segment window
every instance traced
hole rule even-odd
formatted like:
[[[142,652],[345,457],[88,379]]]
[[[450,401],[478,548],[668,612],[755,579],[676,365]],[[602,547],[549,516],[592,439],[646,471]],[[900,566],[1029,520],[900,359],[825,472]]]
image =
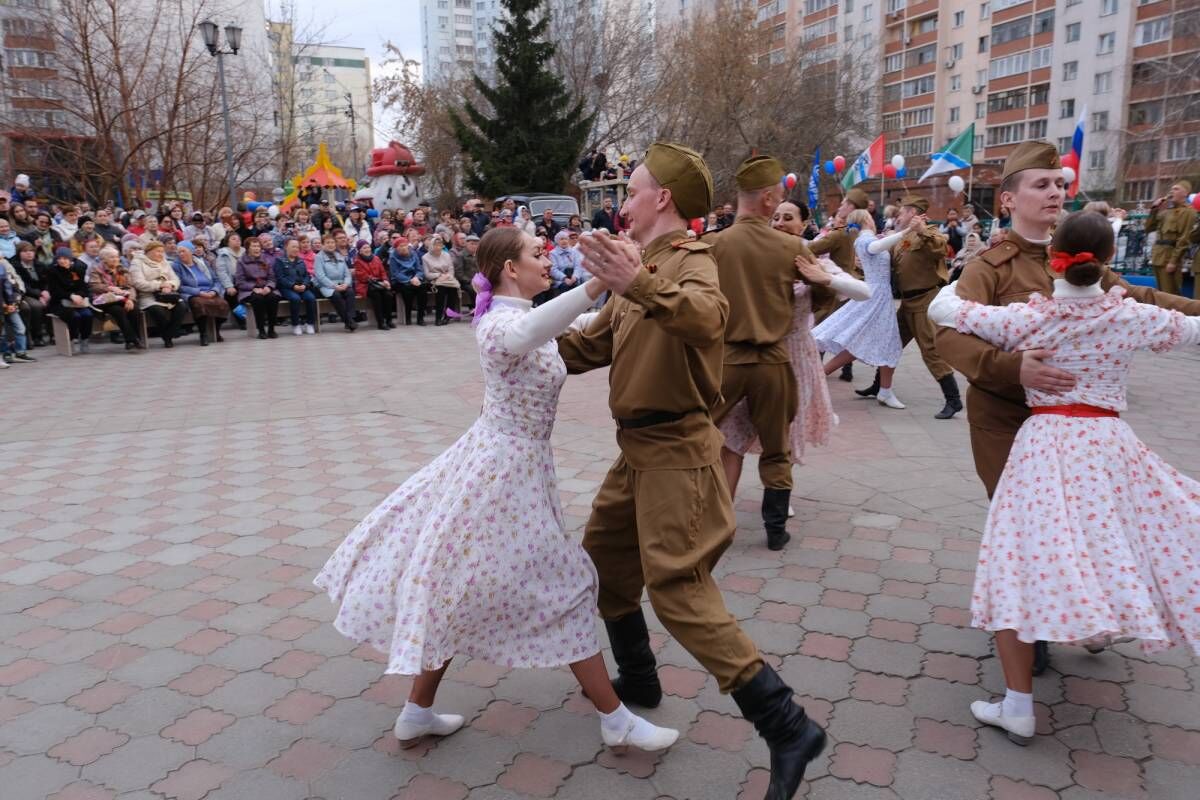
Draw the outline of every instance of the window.
[[[1067,137],[1059,137],[1057,141],[1057,149],[1059,152],[1064,154],[1072,149],[1073,141],[1072,135]]]
[[[901,91],[902,97],[907,98],[934,92],[935,88],[935,80],[934,76],[930,75],[919,78],[903,82]]]
[[[439,16],[438,19],[439,24],[439,28],[444,29],[448,27],[449,20],[449,16]]]
[[[889,14],[903,10],[906,6],[906,0],[888,0],[887,11]]]
[[[1133,104],[1130,106],[1129,121],[1130,126],[1159,124],[1163,118],[1163,105],[1161,100]]]
[[[1075,22],[1067,25],[1065,30],[1066,32],[1066,42],[1078,42],[1081,37],[1081,23]]]
[[[1078,5],[1083,0],[1066,0],[1065,6],[1069,8],[1075,5]]]
[[[908,51],[905,60],[906,66],[911,67],[932,63],[936,60],[936,44],[931,44],[917,49]]]
[[[1132,69],[1132,80],[1133,84],[1160,82],[1171,72],[1170,62],[1165,60],[1154,60],[1135,63]]]
[[[953,60],[958,60],[963,58],[963,43],[956,43],[950,49],[949,54],[949,58]]]
[[[973,152],[976,152],[982,150],[984,146],[985,138],[983,134],[978,134],[974,137],[973,144]]]
[[[992,59],[989,64],[989,78],[993,80],[1029,71],[1031,69],[1039,69],[1050,65],[1051,46],[1046,46],[1035,50],[1018,53],[1005,57]]]
[[[1168,15],[1137,24],[1134,33],[1134,46],[1146,45],[1171,38],[1171,17]]]
[[[1129,146],[1130,160],[1131,164],[1150,164],[1158,162],[1159,143],[1156,139],[1155,141],[1138,142]]]
[[[1095,170],[1106,170],[1106,151],[1102,150],[1091,150],[1089,153],[1089,168]]]
[[[55,66],[54,54],[50,52],[30,49],[7,49],[5,53],[8,66],[42,67],[49,68]]]
[[[862,22],[870,22],[873,18],[873,4],[864,4],[862,11]]]
[[[993,46],[1000,45],[1012,41],[1029,37],[1032,27],[1032,18],[1028,16],[993,26],[991,34],[991,42]]]
[[[986,138],[987,146],[1000,146],[1019,142],[1025,140],[1025,122],[996,126],[987,128]]]
[[[898,112],[884,114],[882,118],[883,130],[887,131],[892,130],[900,130],[902,115]]]
[[[988,52],[989,46],[990,36],[981,36],[978,40],[978,52],[983,53]]]
[[[982,87],[986,86],[988,79],[988,73],[987,69],[981,69],[976,72],[974,85]]]
[[[902,53],[888,56],[885,58],[884,67],[884,72],[886,73],[900,70],[903,66],[904,55]]]
[[[915,23],[913,27],[913,34],[917,35],[931,32],[936,30],[938,18],[934,15],[922,19]]]
[[[991,5],[991,11],[999,11],[1016,6],[1029,1],[1027,0],[992,0]]]
[[[472,24],[473,20],[472,16],[468,14],[455,14],[454,19],[456,24],[461,25],[469,26]]]
[[[1154,197],[1155,180],[1143,180],[1141,181],[1129,181],[1124,184],[1123,193],[1124,200],[1127,202],[1146,201],[1152,200]]]
[[[953,17],[953,28],[959,28],[963,26],[965,18],[965,11],[959,11],[954,12]]]
[[[1048,127],[1048,121],[1044,119],[1038,120],[1031,120],[1028,124],[1027,138],[1034,139],[1043,139],[1046,135]]]
[[[1118,0],[1102,0],[1101,9],[1101,16],[1108,16],[1117,13],[1118,9]]]
[[[1193,10],[1181,12],[1175,15],[1173,30],[1174,36],[1181,38],[1191,38],[1200,35],[1200,9],[1193,9]]]
[[[975,109],[975,119],[983,119],[986,115],[986,103],[982,102],[977,102]]]
[[[834,0],[806,0],[805,5],[806,14],[812,14],[817,12],[823,10],[833,4]]]
[[[1055,12],[1053,8],[1042,12],[1035,15],[1034,20],[1033,31],[1034,35],[1048,33],[1052,33],[1054,28]]]
[[[907,156],[928,156],[932,151],[932,137],[918,137],[914,138],[898,140],[895,144],[895,153]]]
[[[851,13],[854,9],[854,0],[845,0],[844,4],[844,10],[847,14]]]
[[[1109,114],[1106,110],[1102,112],[1093,112],[1091,115],[1091,130],[1094,132],[1104,131],[1108,129],[1109,121]]]
[[[960,108],[956,106],[949,109],[949,113],[948,122],[954,123],[959,122],[960,118]]]
[[[1031,69],[1041,69],[1051,66],[1052,46],[1045,46],[1031,51]]]
[[[761,23],[778,15],[783,11],[782,3],[778,0],[771,0],[773,1],[758,8],[757,13],[757,22]]]
[[[448,9],[448,0],[438,0],[437,5],[438,9]]]
[[[1112,72],[1109,71],[1094,74],[1094,85],[1093,94],[1104,94],[1110,92],[1112,87]]]
[[[1050,87],[1049,84],[1041,84],[1030,87],[1030,91],[1029,106],[1035,106],[1044,105],[1048,103]]]
[[[934,110],[932,106],[925,107],[904,112],[902,116],[902,127],[914,127],[933,123]]]
[[[1075,113],[1075,99],[1065,99],[1060,101],[1060,109],[1059,118],[1064,119],[1073,118]]]
[[[845,25],[843,32],[843,42],[850,43],[853,39],[853,25]]]
[[[950,91],[955,92],[961,90],[961,75],[952,75],[950,81]]]
[[[980,4],[980,13],[979,17],[981,20],[990,18],[990,2],[984,2]]]
[[[1028,95],[1026,88],[1021,88],[1000,92],[989,95],[987,103],[987,110],[992,113],[1024,108],[1026,104]]]
[[[1167,143],[1165,160],[1170,161],[1193,160],[1200,157],[1200,135],[1192,135],[1183,137],[1169,139]]]
[[[1112,54],[1115,48],[1115,32],[1103,33],[1098,37],[1097,54],[1099,55]]]

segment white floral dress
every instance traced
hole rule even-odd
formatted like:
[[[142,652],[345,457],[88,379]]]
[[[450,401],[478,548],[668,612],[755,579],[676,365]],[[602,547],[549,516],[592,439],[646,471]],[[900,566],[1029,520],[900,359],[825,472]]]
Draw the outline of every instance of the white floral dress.
[[[334,624],[341,633],[388,655],[387,672],[409,675],[440,667],[449,657],[468,656],[509,668],[558,666],[584,659],[600,651],[596,631],[598,577],[589,556],[564,530],[550,438],[566,369],[553,339],[521,356],[506,350],[504,330],[529,312],[529,304],[498,297],[475,331],[486,388],[480,417],[455,444],[406,481],[356,527],[329,560],[314,582],[340,605]],[[583,307],[566,316],[563,328]]]
[[[989,630],[1015,629],[1021,641],[1075,642],[1105,635],[1137,637],[1147,653],[1183,642],[1200,656],[1200,484],[1175,470],[1141,443],[1127,423],[1116,417],[1082,417],[1034,413],[1019,430],[992,502],[980,550],[972,599],[972,625]],[[1200,320],[1124,298],[1124,289],[1081,291],[1059,282],[1053,299],[1034,294],[1028,302],[997,307],[956,300],[953,321],[959,331],[975,335],[1010,351],[1045,348],[1056,351],[1050,363],[1077,376],[1076,389],[1058,396],[1028,389],[1027,401],[1031,408],[1081,404],[1117,411],[1126,409],[1126,382],[1134,351],[1148,349],[1158,352],[1200,341]]]

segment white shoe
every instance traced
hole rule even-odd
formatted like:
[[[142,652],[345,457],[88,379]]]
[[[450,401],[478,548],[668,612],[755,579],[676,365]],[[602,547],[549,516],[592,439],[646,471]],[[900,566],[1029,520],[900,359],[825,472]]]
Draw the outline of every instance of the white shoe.
[[[458,715],[446,714],[433,714],[428,722],[420,724],[405,721],[398,716],[393,731],[403,749],[408,749],[417,745],[424,736],[447,736],[459,730],[464,725],[464,718]]]
[[[292,331],[294,336],[299,336],[303,335],[304,331],[303,326],[299,325],[294,326]]]
[[[1093,655],[1098,654],[1115,645],[1136,641],[1135,637],[1131,637],[1125,636],[1115,637],[1110,634],[1102,634],[1104,635],[1087,640],[1084,644],[1086,651]]]
[[[647,751],[656,751],[668,748],[675,743],[680,733],[674,729],[658,727],[636,715],[630,714],[631,719],[622,730],[611,730],[601,725],[602,738],[606,746],[615,750],[622,750],[631,747]]]
[[[878,402],[882,405],[895,409],[904,409],[907,407],[901,402],[900,402],[891,389],[880,389],[877,396]]]
[[[1001,728],[1008,732],[1008,738],[1015,743],[1024,746],[1030,742],[1036,731],[1036,720],[1034,716],[1024,717],[1005,717],[1003,713],[1003,702],[988,703],[984,701],[974,701],[969,708],[977,720],[983,723]]]
[[[312,324],[304,324],[304,333],[311,335],[316,335],[316,330]]]
[[[788,518],[792,518],[796,515],[793,508],[790,504],[788,507],[788,512],[787,514]]]

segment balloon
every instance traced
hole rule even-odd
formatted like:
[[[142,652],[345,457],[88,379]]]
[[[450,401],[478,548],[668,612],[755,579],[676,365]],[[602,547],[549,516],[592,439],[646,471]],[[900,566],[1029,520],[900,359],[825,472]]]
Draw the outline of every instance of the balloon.
[[[898,171],[904,168],[905,164],[905,159],[903,155],[897,154],[891,158],[891,163],[896,169]]]
[[[278,187],[272,190],[272,197],[275,203],[279,203],[283,201],[287,194],[287,193],[283,187]]]
[[[793,173],[788,173],[785,178],[785,184],[786,188],[790,190],[796,186],[797,182],[797,176]]]
[[[243,202],[249,202],[256,201],[256,194],[251,191],[246,191],[243,196]]]
[[[898,168],[896,173],[898,178],[905,178],[907,175],[907,171],[906,167],[902,167]]]
[[[371,208],[366,211],[366,217],[370,219],[374,219],[379,217],[379,210]]]
[[[1074,152],[1070,152],[1061,157],[1061,165],[1065,168],[1077,169],[1079,165],[1078,163],[1078,159]]]
[[[840,172],[844,171],[846,164],[846,159],[842,156],[838,155],[833,159],[833,163],[836,171]]]
[[[1193,193],[1189,195],[1187,199],[1189,204],[1194,204],[1197,193]]]
[[[1194,209],[1200,210],[1200,194],[1195,194],[1192,199],[1191,204]]]
[[[276,204],[271,204],[268,208],[268,216],[272,219],[276,219],[280,212],[279,208]]]
[[[949,187],[952,191],[957,193],[963,191],[965,187],[965,181],[961,176],[955,175],[949,178],[948,183]]]
[[[897,174],[897,168],[893,165],[889,163],[889,164],[884,165],[883,170],[884,177],[890,179],[894,179]]]
[[[827,160],[824,164],[824,166],[826,173],[831,175],[835,174],[837,170],[835,164],[834,160]]]
[[[1067,186],[1074,184],[1076,177],[1076,173],[1074,169],[1068,166],[1063,166],[1062,171],[1064,180]]]
[[[785,176],[787,175],[781,176],[780,181],[782,187],[786,189],[787,187],[787,176]]]

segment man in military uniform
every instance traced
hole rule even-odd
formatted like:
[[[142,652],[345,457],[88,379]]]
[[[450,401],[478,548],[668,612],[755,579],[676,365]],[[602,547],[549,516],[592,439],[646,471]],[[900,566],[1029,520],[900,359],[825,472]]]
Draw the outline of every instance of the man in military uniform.
[[[956,286],[959,297],[989,305],[1024,302],[1035,292],[1050,296],[1056,274],[1049,267],[1049,244],[1065,198],[1061,164],[1056,148],[1049,143],[1033,141],[1020,144],[1006,160],[1000,190],[1000,203],[1011,212],[1012,225],[1005,240],[966,264]],[[967,411],[972,451],[977,473],[991,498],[1007,461],[1016,433],[1031,413],[1025,403],[1025,388],[1055,393],[1070,391],[1076,382],[1073,375],[1043,362],[1053,354],[1045,350],[1005,352],[979,338],[938,326],[936,337],[939,353],[968,378]],[[1200,301],[1183,299],[1148,287],[1132,286],[1107,269],[1100,284],[1105,291],[1119,283],[1132,299],[1200,316]],[[1044,668],[1044,647],[1037,666]]]
[[[927,309],[941,287],[947,284],[949,278],[946,263],[947,238],[927,222],[928,200],[916,195],[907,195],[900,200],[901,207],[896,223],[896,229],[905,231],[903,238],[891,251],[893,282],[899,293],[900,304],[897,316],[902,348],[915,338],[927,369],[938,383],[944,396],[944,406],[934,417],[938,419],[949,419],[964,408],[953,370],[939,355],[934,338],[934,327],[927,317]],[[876,396],[879,390],[879,374],[877,370],[872,387],[856,392],[862,397]]]
[[[824,748],[824,733],[793,700],[793,692],[764,660],[726,608],[711,571],[733,537],[735,527],[731,499],[719,464],[722,439],[709,414],[720,398],[723,339],[729,304],[720,291],[710,244],[686,238],[686,220],[705,215],[712,202],[712,177],[699,154],[678,145],[657,143],[632,175],[621,212],[638,247],[600,232],[582,239],[586,269],[612,287],[613,297],[583,331],[572,331],[559,339],[559,351],[572,374],[610,365],[610,407],[618,425],[617,439],[621,452],[598,491],[583,543],[595,563],[600,581],[599,604],[620,673],[613,686],[624,702],[655,707],[663,695],[641,605],[642,589],[669,633],[718,679],[720,691],[729,693],[766,741],[771,755],[771,798],[792,798],[807,766]]]
[[[793,324],[794,282],[797,277],[797,258],[820,270],[803,239],[772,229],[768,221],[783,195],[781,184],[784,168],[776,158],[756,155],[741,164],[735,176],[739,191],[735,224],[704,239],[712,243],[722,292],[730,304],[725,331],[721,401],[713,410],[713,420],[718,425],[737,403],[747,398],[751,421],[762,448],[758,469],[764,489],[761,507],[769,550],[781,550],[790,538],[785,529],[792,485],[792,470],[789,427],[797,409],[797,389],[786,340]],[[814,304],[819,304],[830,293],[823,286],[813,285]],[[723,449],[723,461],[733,456]]]
[[[845,272],[860,280],[864,277],[854,251],[854,238],[849,235],[846,229],[846,219],[853,210],[868,208],[870,201],[863,189],[853,188],[847,191],[837,211],[830,230],[809,243],[809,249],[815,256],[827,255],[833,263]],[[821,308],[814,306],[814,327],[821,322],[840,306],[840,303],[830,302]],[[847,383],[853,380],[853,361],[843,367],[839,378]]]
[[[1158,236],[1151,253],[1151,264],[1154,269],[1157,287],[1163,291],[1178,295],[1182,295],[1183,261],[1190,244],[1190,239],[1197,215],[1195,210],[1188,205],[1187,198],[1192,188],[1188,180],[1181,180],[1173,184],[1168,195],[1158,199],[1152,206],[1145,228],[1147,232],[1158,231]]]

